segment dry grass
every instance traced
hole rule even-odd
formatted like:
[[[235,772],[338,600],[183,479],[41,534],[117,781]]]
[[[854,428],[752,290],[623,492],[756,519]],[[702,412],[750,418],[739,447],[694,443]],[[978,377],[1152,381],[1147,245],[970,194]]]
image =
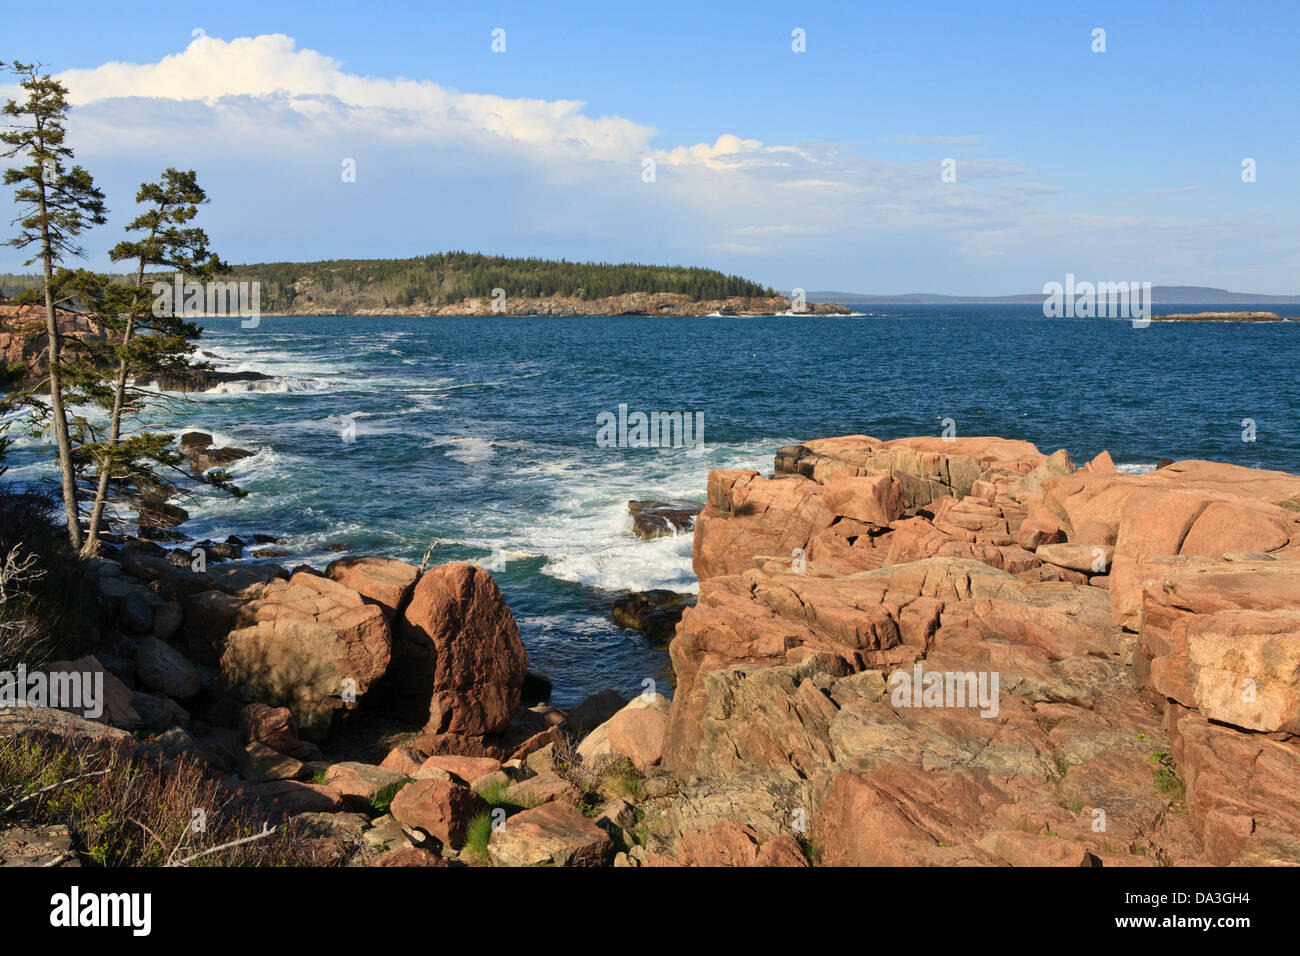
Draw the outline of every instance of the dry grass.
[[[309,841],[299,840],[289,825],[262,836],[269,822],[257,816],[198,762],[188,757],[164,766],[135,761],[110,748],[91,745],[75,746],[33,736],[21,736],[0,741],[0,823],[19,823],[26,826],[60,824],[71,829],[79,857],[84,865],[113,867],[175,865],[268,866],[316,864],[316,847]],[[213,854],[204,852],[233,843]]]
[[[94,630],[94,604],[84,565],[71,550],[65,532],[53,519],[58,503],[44,494],[0,488],[0,670],[15,670],[20,663],[33,669],[53,657],[76,657],[83,648],[86,636]]]

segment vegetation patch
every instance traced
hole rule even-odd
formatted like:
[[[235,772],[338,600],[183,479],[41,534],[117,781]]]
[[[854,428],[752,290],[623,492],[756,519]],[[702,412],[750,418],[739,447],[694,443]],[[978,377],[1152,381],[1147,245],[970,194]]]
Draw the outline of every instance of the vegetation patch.
[[[0,742],[0,826],[66,825],[73,835],[76,856],[83,865],[108,867],[181,865],[200,866],[283,866],[319,864],[310,841],[298,839],[291,823],[272,828],[193,758],[183,756],[165,768],[124,757],[117,750],[92,746],[75,746],[31,736],[16,736]]]

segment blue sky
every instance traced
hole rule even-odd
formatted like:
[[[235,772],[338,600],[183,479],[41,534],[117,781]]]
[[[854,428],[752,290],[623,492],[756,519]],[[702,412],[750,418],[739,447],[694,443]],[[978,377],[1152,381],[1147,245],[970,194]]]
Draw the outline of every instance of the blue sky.
[[[738,272],[782,288],[989,294],[1035,291],[1068,272],[1093,280],[1213,285],[1254,292],[1300,293],[1300,150],[1294,65],[1300,6],[1286,3],[903,4],[343,4],[225,3],[189,13],[166,3],[117,7],[75,2],[60,7],[66,28],[51,32],[36,10],[7,10],[4,57],[41,61],[68,83],[73,98],[72,144],[107,192],[114,218],[85,238],[90,263],[99,268],[129,214],[134,187],[170,164],[197,168],[213,199],[202,220],[229,261],[411,255],[455,247],[523,255],[701,264]],[[18,269],[20,256],[0,250],[0,270]],[[795,27],[806,31],[806,53],[790,50]],[[1242,183],[1241,163],[1256,160],[1257,181]],[[505,53],[490,50],[494,28],[505,29]],[[943,160],[955,160],[956,182],[941,182]],[[356,182],[341,182],[345,159],[356,160]],[[1106,52],[1091,51],[1097,27],[1105,29]],[[654,183],[641,181],[646,158],[656,160]]]

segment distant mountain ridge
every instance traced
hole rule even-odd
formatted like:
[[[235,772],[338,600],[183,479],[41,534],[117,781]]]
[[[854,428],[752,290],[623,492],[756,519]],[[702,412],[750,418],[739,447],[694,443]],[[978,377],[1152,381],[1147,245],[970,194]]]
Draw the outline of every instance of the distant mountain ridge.
[[[814,291],[805,293],[809,302],[826,302],[833,301],[842,305],[975,304],[1037,304],[1043,301],[1044,295],[1039,293],[999,296],[961,296],[921,293],[894,295],[879,295],[834,291]],[[1151,290],[1152,304],[1208,304],[1221,305],[1276,304],[1300,304],[1300,295],[1274,295],[1236,292],[1212,287],[1154,285]]]

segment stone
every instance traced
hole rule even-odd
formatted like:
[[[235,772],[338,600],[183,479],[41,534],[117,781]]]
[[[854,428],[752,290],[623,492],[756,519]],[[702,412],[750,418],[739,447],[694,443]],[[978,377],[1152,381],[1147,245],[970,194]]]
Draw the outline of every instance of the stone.
[[[197,669],[185,656],[164,641],[152,636],[144,636],[136,643],[135,666],[137,678],[144,687],[184,702],[197,695],[202,688],[202,679]]]
[[[342,762],[331,765],[325,773],[324,782],[338,791],[342,796],[345,803],[359,809],[368,810],[376,806],[376,800],[389,799],[410,779],[406,774],[359,762]]]
[[[628,501],[628,510],[632,517],[633,532],[639,538],[646,540],[676,535],[692,530],[696,514],[700,511],[699,505],[684,503],[678,504],[641,500]]]
[[[119,617],[124,628],[129,632],[135,634],[149,634],[153,627],[153,609],[147,592],[140,588],[133,588],[122,598],[119,608]]]
[[[472,784],[478,779],[501,770],[501,762],[491,757],[479,757],[452,755],[433,755],[426,759],[411,775],[417,779],[431,770],[440,770],[452,773],[466,782]]]
[[[1174,625],[1170,654],[1152,661],[1152,682],[1158,691],[1195,710],[1208,719],[1253,731],[1300,734],[1300,608],[1281,610],[1229,610],[1183,618]]]
[[[0,708],[0,738],[7,739],[33,738],[58,746],[78,748],[101,748],[122,757],[130,756],[135,740],[127,731],[68,712],[45,707],[26,707],[17,709]]]
[[[390,814],[385,814],[372,820],[372,826],[363,833],[362,839],[365,844],[373,849],[401,849],[412,845],[401,824]]]
[[[458,563],[436,567],[421,576],[407,606],[397,620],[392,669],[383,686],[382,704],[393,717],[425,723],[427,732],[478,735],[503,732],[521,701],[527,657],[511,612],[491,575],[474,564]]]
[[[463,845],[468,824],[476,816],[490,809],[489,805],[477,794],[462,784],[457,784],[447,779],[421,779],[408,784],[397,793],[390,806],[390,814],[404,826],[418,829],[436,839],[445,847],[458,848]]]
[[[359,593],[364,599],[379,606],[390,622],[403,610],[413,591],[421,572],[416,566],[392,559],[373,557],[339,558],[328,565],[325,572],[326,576]]]
[[[571,804],[576,803],[580,795],[575,786],[552,770],[547,770],[529,778],[512,784],[505,790],[503,799],[506,803],[518,806],[534,807],[556,799]]]
[[[1206,857],[1213,865],[1297,865],[1300,861],[1300,808],[1293,797],[1300,785],[1300,750],[1293,741],[1280,741],[1256,734],[1246,734],[1210,723],[1204,717],[1173,704],[1167,711],[1172,755],[1185,781],[1187,810],[1193,827],[1202,838]]]
[[[898,480],[887,474],[865,475],[867,476],[837,477],[830,480],[824,485],[823,504],[834,514],[870,524],[887,525],[904,516],[905,502],[902,486]]]
[[[427,849],[410,846],[391,849],[367,858],[366,865],[376,867],[445,867],[451,865],[435,853]]]
[[[567,713],[564,726],[571,733],[583,736],[605,722],[627,704],[627,700],[610,688],[589,696]]]
[[[552,801],[509,817],[503,827],[493,832],[488,844],[488,853],[495,866],[599,866],[611,861],[614,851],[613,843],[607,833],[573,807],[561,802]]]
[[[344,807],[341,794],[331,787],[291,780],[280,780],[262,783],[249,782],[238,785],[237,790],[242,798],[258,802],[271,812],[288,816],[294,816],[301,813],[332,813],[342,811]]]
[[[679,860],[686,865],[695,866],[752,867],[757,866],[808,867],[809,863],[798,844],[791,836],[783,834],[763,840],[753,827],[730,821],[721,821],[708,830],[691,830],[682,834],[679,850]]]
[[[80,863],[74,848],[71,831],[66,826],[58,824],[39,826],[12,826],[0,829],[0,866],[21,867],[79,867]]]
[[[237,764],[239,773],[244,779],[257,783],[280,780],[292,780],[299,777],[303,769],[302,762],[272,749],[262,744],[254,742],[249,744],[240,752]]]
[[[183,612],[182,605],[177,601],[171,600],[154,609],[152,623],[152,633],[155,638],[165,642],[170,641],[179,630],[183,621]]]
[[[615,623],[624,628],[641,631],[652,641],[666,644],[675,634],[675,629],[685,609],[694,603],[694,596],[661,589],[653,589],[648,591],[630,593],[614,602],[612,616]]]
[[[1095,545],[1064,543],[1041,544],[1034,554],[1043,562],[1087,574],[1105,574],[1109,568],[1114,552],[1113,548]]]
[[[344,695],[362,696],[388,669],[392,635],[379,607],[365,603],[357,593],[323,577],[296,574],[288,581],[276,581],[267,586],[264,597],[245,605],[238,614],[241,627],[229,633],[221,659],[222,678],[233,691],[246,700],[288,707],[300,726],[320,735],[329,731],[334,712],[346,706]]]
[[[58,680],[60,675],[72,682],[73,692],[80,685],[80,707],[67,706],[65,710],[127,730],[132,730],[141,726],[141,717],[133,706],[134,693],[125,683],[103,665],[97,656],[91,654],[69,661],[49,662],[39,669],[48,675],[57,675],[50,680]],[[102,679],[102,698],[92,707],[91,695],[95,684]]]
[[[661,695],[655,694],[648,699],[645,695],[639,696],[611,718],[605,727],[610,746],[614,751],[628,758],[638,770],[643,771],[659,763],[662,757],[664,739],[667,727],[670,701]]]
[[[296,723],[290,710],[284,707],[273,707],[260,703],[252,703],[243,708],[240,716],[242,736],[248,741],[260,743],[276,751],[301,760],[309,759],[310,749],[299,738]]]

